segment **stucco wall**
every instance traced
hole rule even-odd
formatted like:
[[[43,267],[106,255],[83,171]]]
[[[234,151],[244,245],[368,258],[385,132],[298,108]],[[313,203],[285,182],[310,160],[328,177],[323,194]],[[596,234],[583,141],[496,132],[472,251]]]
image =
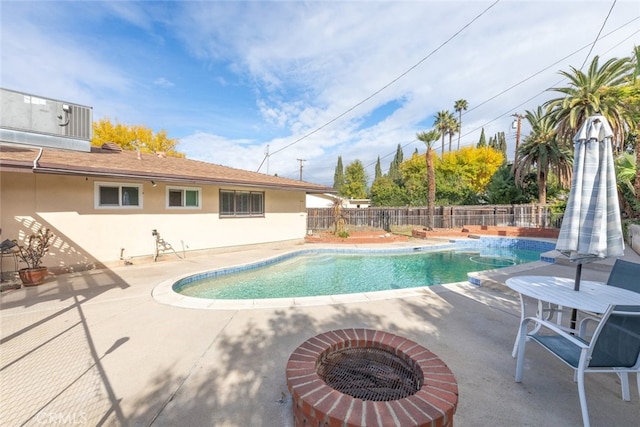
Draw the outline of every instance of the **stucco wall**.
[[[3,239],[20,239],[43,226],[50,228],[57,235],[54,244],[43,264],[55,269],[74,270],[119,260],[122,248],[124,257],[152,257],[155,249],[155,238],[151,235],[154,228],[177,252],[212,249],[231,246],[299,239],[304,237],[306,229],[305,194],[301,191],[265,190],[265,217],[243,218],[219,218],[219,186],[186,186],[202,188],[202,209],[166,209],[166,185],[160,182],[154,187],[148,182],[99,179],[98,182],[130,182],[143,184],[143,209],[95,209],[94,204],[95,179],[89,178],[27,173],[2,172],[0,180],[0,225]],[[248,190],[229,186],[224,190]]]

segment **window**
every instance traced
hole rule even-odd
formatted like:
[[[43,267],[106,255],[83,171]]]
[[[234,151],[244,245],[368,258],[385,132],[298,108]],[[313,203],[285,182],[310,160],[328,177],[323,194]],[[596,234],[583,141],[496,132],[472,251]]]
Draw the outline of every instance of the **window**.
[[[220,217],[239,217],[264,216],[264,193],[262,192],[239,191],[221,190],[220,193]]]
[[[167,189],[167,207],[170,208],[192,208],[190,209],[200,208],[201,192],[200,188],[191,188],[169,187]]]
[[[127,184],[105,183],[95,182],[95,208],[142,208],[142,186],[138,184]]]

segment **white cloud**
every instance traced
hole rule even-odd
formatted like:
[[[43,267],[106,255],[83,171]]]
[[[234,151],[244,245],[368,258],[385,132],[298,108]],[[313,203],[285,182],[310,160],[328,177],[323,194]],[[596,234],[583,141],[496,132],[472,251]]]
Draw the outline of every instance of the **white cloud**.
[[[153,84],[160,87],[165,88],[169,88],[175,86],[175,84],[169,80],[163,77],[159,77],[153,81]]]
[[[251,170],[261,164],[267,144],[274,155],[269,158],[270,172],[297,178],[299,158],[305,158],[305,179],[331,184],[337,156],[342,155],[345,165],[358,158],[372,169],[378,155],[385,170],[398,144],[407,144],[405,155],[424,148],[422,143],[411,144],[417,131],[426,130],[437,110],[452,109],[455,99],[466,98],[470,110],[463,116],[462,145],[476,144],[482,127],[488,136],[510,130],[511,114],[534,108],[555,95],[544,90],[562,81],[556,71],[581,66],[610,8],[610,1],[591,1],[587,7],[576,1],[501,1],[466,29],[461,29],[492,3],[483,1],[333,2],[202,2],[110,4],[106,11],[90,9],[97,26],[101,13],[134,26],[139,32],[113,34],[113,43],[126,43],[115,47],[144,46],[146,66],[134,70],[127,61],[119,62],[109,57],[108,38],[97,48],[91,43],[94,36],[62,32],[53,37],[34,20],[38,7],[22,17],[5,13],[2,22],[2,86],[48,96],[61,96],[94,106],[96,112],[127,122],[127,118],[177,126],[166,129],[170,135],[177,133],[188,156]],[[638,20],[598,41],[592,53],[605,57],[630,55],[640,27]],[[635,2],[617,1],[602,36],[639,16]],[[395,111],[373,124],[370,115],[379,107],[393,100],[402,100]],[[176,57],[156,59],[153,53],[174,42]],[[206,69],[192,89],[188,89],[189,69]],[[174,87],[169,98],[163,98],[166,87]],[[148,89],[139,82],[155,81]],[[405,76],[389,84],[412,67]],[[459,34],[443,46],[459,30]]]
[[[40,27],[26,23],[13,23],[2,20],[2,85],[6,87],[63,99],[71,99],[81,103],[93,104],[96,99],[95,93],[107,89],[113,92],[125,92],[130,88],[131,79],[107,61],[95,56],[91,51],[83,48],[77,40],[66,34],[58,34],[54,37],[44,32]],[[18,33],[20,37],[6,37],[6,33]]]

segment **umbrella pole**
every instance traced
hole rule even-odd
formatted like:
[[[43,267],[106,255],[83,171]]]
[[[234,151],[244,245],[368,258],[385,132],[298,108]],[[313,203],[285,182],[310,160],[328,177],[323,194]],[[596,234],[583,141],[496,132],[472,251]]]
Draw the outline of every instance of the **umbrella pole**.
[[[579,291],[581,276],[582,265],[583,264],[579,263],[576,268],[576,272],[574,286],[574,291]],[[575,330],[576,326],[577,315],[577,311],[576,309],[572,309],[571,318],[571,329]]]
[[[574,286],[574,291],[579,291],[580,285],[581,273],[582,267],[582,263],[578,263],[576,268],[576,272]]]

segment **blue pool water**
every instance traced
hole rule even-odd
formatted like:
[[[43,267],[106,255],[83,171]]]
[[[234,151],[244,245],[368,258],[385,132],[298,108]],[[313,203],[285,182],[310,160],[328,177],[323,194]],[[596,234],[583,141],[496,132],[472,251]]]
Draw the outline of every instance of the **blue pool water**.
[[[335,253],[317,252],[296,254],[266,265],[235,269],[185,278],[175,283],[172,288],[181,295],[213,299],[250,299],[296,297],[344,294],[417,287],[465,281],[469,272],[500,268],[539,260],[542,250],[500,248],[462,248],[428,252],[424,251],[395,253],[391,252],[377,252]]]

